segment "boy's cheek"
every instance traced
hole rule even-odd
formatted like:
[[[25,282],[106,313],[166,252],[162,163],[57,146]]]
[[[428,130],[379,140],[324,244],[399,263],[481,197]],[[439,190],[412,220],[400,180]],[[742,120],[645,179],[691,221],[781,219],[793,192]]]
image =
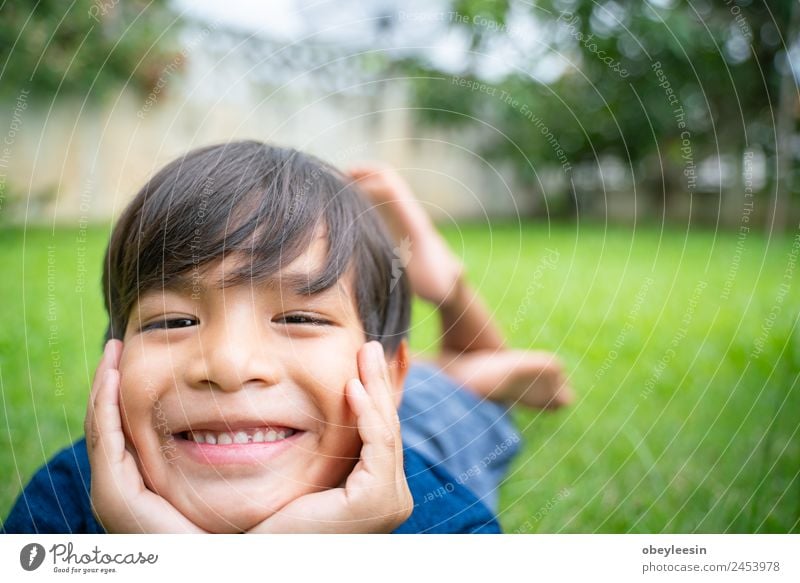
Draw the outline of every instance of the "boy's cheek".
[[[137,394],[137,392],[130,382],[131,378],[130,371],[124,372],[120,368],[120,411],[123,431],[127,439],[136,447],[141,446],[146,435],[142,435],[145,427],[144,420],[148,414],[145,409],[149,400]]]
[[[148,488],[154,491],[158,491],[152,481],[163,477],[165,463],[169,463],[175,458],[175,446],[166,447],[174,438],[171,434],[165,417],[160,411],[160,402],[155,392],[142,391],[142,385],[139,378],[130,374],[130,369],[127,373],[121,372],[120,412],[123,431],[127,441],[132,447],[138,468]]]
[[[163,351],[146,350],[140,343],[131,342],[123,347],[119,367],[121,378],[121,387],[122,395],[131,398],[135,396],[145,397],[152,402],[159,398],[163,383],[155,374],[159,371],[168,371],[166,367],[169,363],[162,362]]]
[[[121,390],[125,392],[132,378],[139,373],[137,363],[143,360],[142,350],[133,343],[125,343],[120,357],[119,368],[121,379]]]
[[[153,426],[151,420],[154,412],[157,408],[161,397],[157,380],[152,376],[152,372],[161,368],[157,363],[141,358],[143,352],[140,348],[130,344],[123,351],[119,365],[120,381],[120,408],[123,430],[127,438],[137,448],[142,446],[152,437],[149,433]]]

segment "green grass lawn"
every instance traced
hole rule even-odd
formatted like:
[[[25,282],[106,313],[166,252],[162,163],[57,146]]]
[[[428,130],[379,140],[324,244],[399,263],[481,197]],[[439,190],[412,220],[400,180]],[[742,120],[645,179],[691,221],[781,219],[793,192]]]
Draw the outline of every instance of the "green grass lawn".
[[[483,293],[515,347],[556,350],[568,366],[578,397],[576,405],[556,413],[517,410],[514,415],[524,436],[524,447],[502,489],[500,520],[508,532],[797,532],[800,528],[800,338],[797,327],[800,293],[791,236],[769,239],[751,232],[741,243],[735,234],[650,227],[556,226],[541,224],[468,225],[445,231],[450,243],[465,259],[471,280]],[[98,282],[108,228],[90,228],[83,243],[77,230],[6,230],[0,233],[2,320],[0,324],[0,393],[3,413],[0,440],[0,515],[5,516],[22,486],[53,453],[80,436],[91,375],[100,355],[105,322]],[[435,316],[426,305],[416,305],[411,348],[432,351],[438,336]]]

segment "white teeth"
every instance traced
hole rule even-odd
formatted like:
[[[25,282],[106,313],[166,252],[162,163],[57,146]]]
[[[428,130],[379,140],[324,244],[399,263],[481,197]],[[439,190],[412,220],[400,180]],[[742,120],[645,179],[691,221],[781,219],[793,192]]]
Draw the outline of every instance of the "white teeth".
[[[277,431],[273,429],[240,430],[235,432],[189,431],[186,434],[186,438],[197,443],[205,443],[213,445],[221,445],[275,442],[285,439],[293,435],[297,432],[292,429],[284,429]]]

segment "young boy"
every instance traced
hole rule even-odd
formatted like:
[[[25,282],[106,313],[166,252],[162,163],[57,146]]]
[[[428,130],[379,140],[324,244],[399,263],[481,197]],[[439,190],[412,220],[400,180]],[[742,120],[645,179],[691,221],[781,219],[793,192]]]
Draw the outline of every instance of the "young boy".
[[[2,529],[12,532],[499,532],[494,513],[497,487],[520,441],[503,407],[484,398],[555,408],[570,399],[560,368],[548,354],[507,351],[484,306],[464,282],[461,269],[406,186],[394,172],[372,167],[353,168],[349,178],[316,159],[297,151],[246,141],[198,149],[164,167],[136,196],[116,225],[106,255],[103,287],[109,318],[108,342],[95,376],[86,415],[86,438],[65,449],[35,475],[18,500]],[[437,367],[410,362],[406,340],[412,290],[440,307],[443,348]],[[353,182],[357,182],[397,235],[410,238],[412,257],[406,274],[380,220]]]

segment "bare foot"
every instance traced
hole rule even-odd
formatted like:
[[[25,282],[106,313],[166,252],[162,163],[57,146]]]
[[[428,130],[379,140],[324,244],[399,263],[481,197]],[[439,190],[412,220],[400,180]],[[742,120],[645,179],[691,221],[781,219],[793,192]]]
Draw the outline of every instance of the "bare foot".
[[[511,404],[522,404],[530,407],[551,410],[571,404],[574,399],[574,393],[568,383],[561,363],[553,353],[542,351],[508,350],[492,351],[483,350],[457,354],[444,354],[436,361],[445,372],[482,397]]]
[[[404,179],[394,170],[387,166],[376,164],[363,164],[349,168],[348,175],[355,181],[384,219],[398,244],[394,251],[405,268],[413,291],[423,299],[439,306],[446,304],[450,296],[459,286],[463,272],[463,264],[451,251]]]

